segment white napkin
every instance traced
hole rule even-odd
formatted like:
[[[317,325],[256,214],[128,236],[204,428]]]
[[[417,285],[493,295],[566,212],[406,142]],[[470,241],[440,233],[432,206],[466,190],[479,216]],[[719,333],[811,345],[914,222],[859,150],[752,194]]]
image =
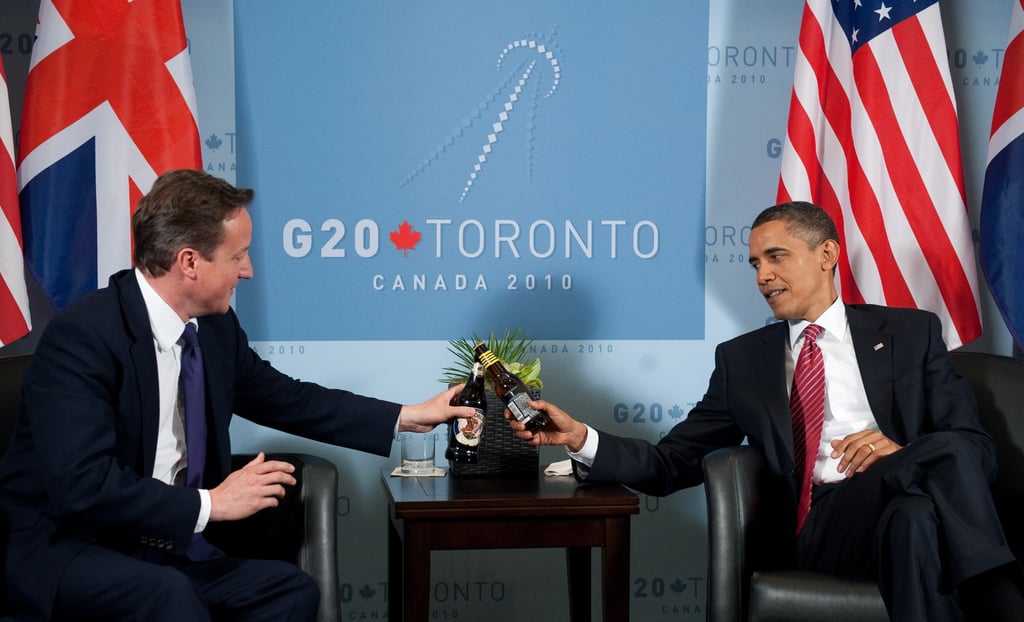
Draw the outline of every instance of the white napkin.
[[[566,460],[552,463],[547,466],[544,471],[544,474],[550,476],[570,476],[574,472],[572,471],[571,458]]]
[[[412,474],[406,473],[401,470],[401,466],[398,466],[392,471],[390,475],[396,477],[445,477],[448,470],[440,467],[435,467],[431,473],[419,474]]]

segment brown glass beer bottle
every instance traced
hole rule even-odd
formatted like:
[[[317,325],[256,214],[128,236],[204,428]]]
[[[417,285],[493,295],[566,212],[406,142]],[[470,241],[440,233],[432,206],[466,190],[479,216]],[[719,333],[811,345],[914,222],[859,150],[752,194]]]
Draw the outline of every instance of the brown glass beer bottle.
[[[474,348],[477,359],[481,362],[491,377],[497,394],[517,421],[523,422],[529,431],[536,431],[548,423],[546,414],[529,407],[527,402],[532,399],[526,386],[520,378],[514,374],[489,350],[484,342],[478,342]]]
[[[468,406],[475,409],[476,413],[472,418],[454,418],[449,423],[449,434],[448,445],[445,456],[449,460],[457,463],[474,464],[478,462],[479,456],[479,446],[484,425],[487,406],[482,365],[478,362],[474,362],[470,377],[462,391],[452,400],[451,404],[457,406]]]

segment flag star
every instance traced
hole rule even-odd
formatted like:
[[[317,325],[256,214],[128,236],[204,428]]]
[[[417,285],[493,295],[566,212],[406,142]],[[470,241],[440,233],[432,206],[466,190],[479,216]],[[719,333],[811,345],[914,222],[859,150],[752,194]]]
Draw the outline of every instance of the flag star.
[[[873,11],[879,15],[879,23],[884,19],[891,19],[889,14],[893,7],[887,7],[883,1],[880,7],[880,9]]]
[[[861,0],[854,0],[854,8],[857,9],[861,7],[862,5]]]
[[[851,38],[852,42],[856,43],[858,40],[859,29],[854,29],[852,32]]]

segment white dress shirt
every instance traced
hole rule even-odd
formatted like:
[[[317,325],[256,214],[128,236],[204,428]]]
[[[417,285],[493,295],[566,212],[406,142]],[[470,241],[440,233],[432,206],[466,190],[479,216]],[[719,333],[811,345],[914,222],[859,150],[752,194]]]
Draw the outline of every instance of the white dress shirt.
[[[159,421],[156,453],[152,477],[165,483],[173,485],[183,482],[187,462],[183,410],[179,382],[182,346],[181,337],[185,326],[176,313],[159,295],[148,282],[140,270],[136,269],[135,273],[147,311],[154,340],[158,374]],[[212,507],[209,490],[199,490],[201,506],[194,532],[202,532],[208,522]],[[198,328],[197,320],[191,319],[192,323]]]
[[[816,341],[821,351],[825,368],[826,399],[824,424],[812,481],[816,484],[843,481],[844,475],[837,470],[839,459],[831,459],[831,441],[867,429],[878,430],[878,425],[870,409],[856,357],[847,321],[845,304],[839,298],[813,322],[824,329]],[[803,331],[810,321],[789,322],[790,349],[786,365],[787,383],[791,390],[796,361],[803,343]]]
[[[839,298],[813,322],[824,329],[817,339],[825,367],[826,398],[825,419],[812,481],[817,484],[841,481],[845,477],[838,470],[839,459],[831,459],[831,441],[865,429],[879,430],[878,425],[870,409],[857,362],[847,321],[845,304]],[[789,351],[786,360],[787,385],[791,388],[797,356],[803,343],[803,329],[812,322],[789,322]],[[568,451],[569,456],[588,468],[593,464],[599,442],[599,433],[588,425],[588,432],[584,445],[579,452]]]

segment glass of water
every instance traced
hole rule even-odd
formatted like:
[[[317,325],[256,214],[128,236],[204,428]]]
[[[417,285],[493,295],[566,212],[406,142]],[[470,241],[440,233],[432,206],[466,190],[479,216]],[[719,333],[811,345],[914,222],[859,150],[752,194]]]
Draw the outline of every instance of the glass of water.
[[[437,434],[434,432],[422,433],[404,432],[400,434],[402,455],[401,472],[408,475],[428,475],[433,473],[435,468],[434,461]]]

